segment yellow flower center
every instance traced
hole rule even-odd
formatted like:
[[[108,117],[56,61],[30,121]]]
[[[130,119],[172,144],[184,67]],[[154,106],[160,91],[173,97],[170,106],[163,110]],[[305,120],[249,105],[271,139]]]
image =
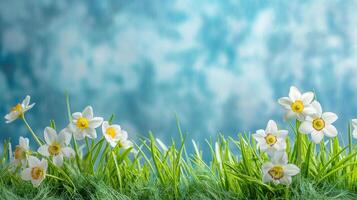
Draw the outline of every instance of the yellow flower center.
[[[11,108],[11,112],[21,112],[22,110],[22,105],[21,104],[17,104],[17,105]]]
[[[60,153],[61,147],[59,143],[57,142],[53,142],[50,146],[49,144],[48,150],[51,155],[58,155]]]
[[[284,171],[282,166],[277,165],[277,166],[272,167],[268,172],[268,173],[273,179],[278,180],[282,178],[284,174]]]
[[[31,177],[35,180],[37,180],[43,177],[44,176],[44,172],[43,168],[39,167],[33,167],[31,170]]]
[[[16,146],[14,154],[15,159],[24,159],[26,155],[26,153],[24,149],[20,146]]]
[[[107,127],[106,134],[112,137],[112,138],[116,138],[114,137],[118,134],[116,134],[116,130],[112,127],[109,127],[108,129]]]
[[[273,134],[268,133],[265,138],[267,144],[271,146],[275,144],[277,141],[277,140],[276,136],[272,135]]]
[[[292,111],[297,113],[301,113],[303,111],[304,107],[304,105],[302,101],[300,100],[296,100],[291,106]]]
[[[314,119],[312,123],[313,124],[313,128],[316,130],[320,131],[321,130],[325,127],[325,123],[323,119],[319,118],[315,119]]]
[[[78,119],[77,122],[77,127],[80,129],[87,129],[89,126],[89,122],[87,118],[82,117]]]

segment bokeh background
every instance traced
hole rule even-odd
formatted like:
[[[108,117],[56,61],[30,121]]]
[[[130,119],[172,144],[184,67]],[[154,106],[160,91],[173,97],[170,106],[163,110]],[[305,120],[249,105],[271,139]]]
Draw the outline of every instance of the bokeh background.
[[[165,142],[178,137],[175,119],[177,114],[189,139],[196,139],[202,144],[205,138],[216,137],[218,133],[234,137],[239,132],[251,132],[264,127],[269,119],[276,119],[282,127],[289,127],[282,119],[283,111],[277,103],[278,97],[287,96],[290,85],[295,85],[304,91],[315,90],[325,110],[336,112],[340,118],[336,124],[342,138],[346,139],[347,124],[349,119],[357,116],[357,3],[353,1],[265,1],[250,0],[204,1],[125,0],[77,1],[63,0],[59,1],[43,0],[36,1],[18,0],[0,0],[0,113],[3,117],[12,106],[29,94],[37,105],[26,115],[35,130],[41,134],[52,118],[60,129],[68,124],[65,103],[65,91],[71,95],[72,111],[80,111],[87,105],[93,105],[95,113],[108,119],[112,112],[116,114],[115,122],[128,130],[131,138],[135,139],[140,135],[147,135],[149,129]],[[0,139],[11,138],[16,143],[19,135],[31,136],[20,121],[7,125],[4,120],[0,120]]]

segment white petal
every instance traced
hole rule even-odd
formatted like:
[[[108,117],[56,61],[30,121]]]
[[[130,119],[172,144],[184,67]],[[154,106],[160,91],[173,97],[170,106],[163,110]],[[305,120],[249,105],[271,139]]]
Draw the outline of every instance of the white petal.
[[[22,104],[22,106],[27,107],[29,105],[30,101],[30,99],[31,99],[29,95],[27,95],[23,101]]]
[[[23,138],[25,137],[20,136],[19,141],[19,145],[26,150],[29,150],[29,139],[27,138]]]
[[[263,174],[266,174],[273,166],[273,164],[271,162],[267,162],[262,165],[262,170]]]
[[[26,181],[31,180],[31,168],[28,168],[24,169],[21,173],[21,178]]]
[[[307,115],[312,115],[316,114],[319,115],[316,110],[313,106],[306,106],[303,111],[302,113],[306,116]]]
[[[102,133],[105,134],[107,129],[108,127],[109,129],[109,125],[108,121],[103,121],[102,126]]]
[[[50,156],[50,154],[48,150],[49,146],[47,145],[43,145],[39,147],[37,151],[42,155],[48,157]]]
[[[10,123],[14,121],[19,117],[19,113],[17,112],[12,112],[10,113],[6,115],[5,114],[6,123]]]
[[[269,120],[267,125],[265,133],[269,133],[273,134],[271,133],[276,133],[278,130],[276,122],[273,120]]]
[[[74,150],[70,147],[64,147],[63,149],[62,147],[62,152],[65,157],[69,158],[75,155],[75,154]]]
[[[52,142],[57,141],[57,135],[56,131],[52,128],[50,127],[46,127],[44,131],[44,138],[47,144],[52,144]]]
[[[290,185],[292,181],[292,178],[289,176],[285,176],[280,179],[280,183],[286,185]]]
[[[284,119],[287,120],[296,116],[296,113],[291,110],[288,110],[284,115]]]
[[[267,173],[266,172],[263,176],[263,180],[262,178],[263,183],[271,182],[273,180],[271,176]]]
[[[305,134],[309,134],[314,131],[314,129],[312,125],[312,122],[310,121],[305,121],[303,122],[302,122],[299,128],[299,132]]]
[[[303,101],[304,105],[310,104],[313,100],[314,98],[314,93],[312,92],[307,92],[303,94],[302,93],[301,100]]]
[[[352,125],[355,127],[357,127],[357,119],[352,119]]]
[[[357,138],[357,129],[356,127],[353,131],[353,136],[356,140]]]
[[[88,119],[92,119],[93,117],[93,108],[90,106],[88,106],[83,110],[82,115],[82,116]]]
[[[338,133],[337,129],[332,125],[327,125],[323,130],[324,134],[329,137],[336,137]]]
[[[316,100],[312,102],[311,105],[315,110],[316,111],[316,115],[317,117],[321,117],[322,113],[322,109],[321,104],[317,101]]]
[[[276,143],[275,143],[273,147],[278,151],[281,151],[286,149],[286,143],[284,139],[280,138],[278,138]]]
[[[284,107],[286,109],[290,109],[291,107],[292,102],[290,98],[286,97],[283,97],[279,99],[278,102],[278,103]]]
[[[93,139],[97,138],[97,134],[95,129],[91,128],[89,128],[85,130],[87,137]]]
[[[131,141],[127,140],[123,141],[122,142],[122,146],[123,144],[122,148],[127,149],[131,147],[133,147],[133,143]]]
[[[323,131],[318,131],[314,130],[311,134],[311,137],[313,141],[315,144],[319,144],[322,140],[324,136],[322,132]]]
[[[32,179],[31,182],[32,183],[34,187],[38,187],[44,179],[45,178],[41,178],[36,180]]]
[[[48,163],[46,159],[42,159],[40,162],[39,166],[43,168],[45,173],[46,173],[48,167]]]
[[[277,132],[277,136],[281,138],[285,139],[288,134],[288,131],[286,130],[280,130]]]
[[[87,134],[84,130],[82,131],[83,130],[78,130],[74,132],[73,135],[74,139],[79,140],[83,140]]]
[[[53,157],[53,161],[55,165],[61,167],[63,164],[63,155],[61,154],[59,154]]]
[[[284,166],[284,173],[288,175],[289,176],[294,176],[299,173],[300,173],[300,170],[296,165],[292,164],[288,164]]]
[[[75,120],[76,120],[82,117],[82,113],[78,112],[76,112],[72,114],[72,118]]]
[[[338,116],[334,113],[330,112],[327,112],[323,113],[321,118],[328,124],[330,124],[334,122],[338,119]]]
[[[32,156],[28,156],[28,162],[30,167],[38,165],[39,162],[40,164],[40,160],[36,157]]]
[[[272,158],[272,163],[276,165],[284,165],[288,163],[288,160],[286,152],[279,151],[275,153]]]
[[[299,90],[294,86],[292,86],[290,87],[289,96],[290,98],[293,102],[297,100],[301,99],[301,94]]]
[[[66,146],[70,144],[72,134],[71,136],[71,133],[67,130],[69,129],[64,129],[61,131],[60,132],[58,136],[58,140],[62,146],[63,145]]]
[[[96,117],[92,119],[89,121],[89,127],[94,129],[95,128],[99,127],[102,123],[103,122],[103,118],[99,117]]]

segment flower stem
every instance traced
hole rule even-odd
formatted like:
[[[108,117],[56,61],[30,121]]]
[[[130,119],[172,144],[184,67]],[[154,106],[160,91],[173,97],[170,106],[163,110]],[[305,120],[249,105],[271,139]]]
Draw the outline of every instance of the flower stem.
[[[43,144],[41,141],[34,132],[28,123],[23,114],[21,117],[25,124],[27,128],[35,139],[39,146],[42,146]]]

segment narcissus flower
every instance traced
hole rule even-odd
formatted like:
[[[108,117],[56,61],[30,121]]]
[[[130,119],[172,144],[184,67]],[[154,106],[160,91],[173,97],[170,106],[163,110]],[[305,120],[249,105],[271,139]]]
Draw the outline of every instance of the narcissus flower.
[[[50,127],[46,127],[44,131],[44,137],[47,144],[43,145],[44,146],[39,147],[38,152],[42,155],[48,157],[52,157],[53,159],[54,164],[58,166],[62,166],[63,162],[63,157],[67,157],[68,158],[74,155],[74,150],[70,147],[68,147],[69,144],[71,139],[71,135],[66,129],[62,130],[57,136],[57,132],[54,129]]]
[[[128,139],[128,135],[126,131],[124,130],[123,129],[120,133],[120,135],[119,140],[117,145],[121,148],[126,149],[131,148],[129,147],[133,147],[133,143],[129,140]]]
[[[19,103],[13,107],[12,107],[10,112],[6,115],[5,114],[6,123],[10,123],[12,122],[23,115],[26,111],[30,110],[35,104],[36,103],[34,103],[30,105],[30,97],[28,94],[24,100],[23,100],[21,104]]]
[[[353,133],[352,133],[354,138],[357,139],[357,119],[352,119],[352,123],[353,129],[354,127]]]
[[[41,183],[45,178],[47,170],[48,164],[46,159],[42,159],[41,161],[37,158],[33,156],[30,156],[29,155],[28,160],[29,167],[24,169],[21,173],[21,178],[26,181],[31,181],[32,185],[36,187],[40,185]]]
[[[23,167],[27,166],[26,165],[27,159],[27,152],[29,149],[29,139],[20,136],[19,141],[19,145],[16,146],[14,151],[13,154],[14,155],[10,155],[11,161],[11,169],[13,169],[13,170],[20,166]],[[11,152],[12,154],[12,149]]]
[[[93,114],[93,110],[91,106],[87,106],[83,111],[82,113],[78,112],[72,114],[73,119],[71,125],[70,123],[69,128],[73,134],[75,139],[77,140],[81,140],[85,138],[86,136],[92,139],[94,139],[98,136],[95,129],[101,125],[103,121],[103,118],[99,117],[94,117]]]
[[[102,125],[102,132],[105,138],[109,144],[113,147],[115,147],[122,136],[122,134],[123,134],[120,126],[115,124],[113,125],[108,125],[110,124],[106,121],[104,121]]]
[[[288,130],[278,130],[278,128],[276,122],[270,119],[265,130],[261,129],[255,132],[257,133],[253,134],[253,138],[258,142],[257,146],[261,149],[260,150],[264,151],[271,155],[275,152],[278,151],[282,151],[286,149],[286,144],[285,139],[288,134]]]
[[[271,162],[267,162],[263,164],[262,168],[263,176],[263,182],[272,182],[275,184],[283,184],[287,185],[291,184],[292,180],[292,176],[294,176],[301,172],[300,171],[300,170],[296,165],[292,164],[288,164],[288,161],[287,156],[285,152],[281,152],[274,154],[274,155]]]
[[[283,97],[278,100],[278,103],[283,106],[286,110],[285,117],[284,116],[285,119],[294,118],[294,117],[301,121],[303,121],[304,120],[306,116],[313,114],[315,112],[311,104],[314,98],[314,93],[312,92],[308,92],[301,94],[301,93],[296,87],[292,86],[291,85],[289,93],[289,97]]]
[[[300,132],[306,134],[311,134],[311,139],[312,137],[313,142],[317,144],[321,142],[324,136],[325,135],[329,137],[336,137],[338,133],[337,129],[331,124],[336,121],[339,117],[337,115],[331,112],[324,112],[323,114],[322,109],[320,103],[316,101],[315,100],[312,104],[316,111],[316,113],[315,113],[311,116],[306,117],[305,121],[302,122],[299,129]]]

